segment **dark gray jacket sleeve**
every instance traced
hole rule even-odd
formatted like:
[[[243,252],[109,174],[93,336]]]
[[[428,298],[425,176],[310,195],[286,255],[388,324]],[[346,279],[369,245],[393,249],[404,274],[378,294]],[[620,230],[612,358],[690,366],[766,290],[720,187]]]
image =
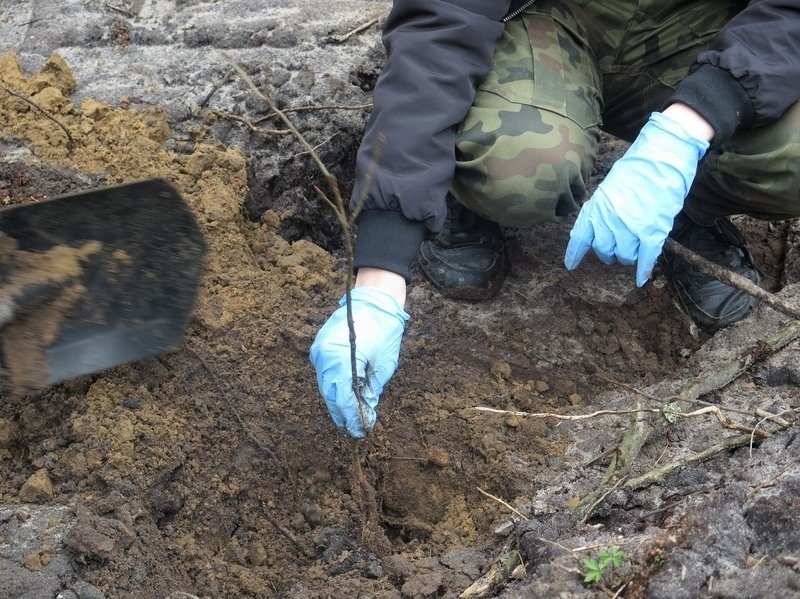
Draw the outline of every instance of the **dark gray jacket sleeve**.
[[[796,0],[752,0],[745,9],[732,19],[714,39],[708,50],[699,54],[689,76],[678,85],[670,101],[684,102],[692,107],[711,123],[716,132],[714,146],[723,143],[737,130],[755,127],[779,118],[787,108],[800,99],[800,3]]]
[[[477,87],[490,70],[495,44],[503,30],[502,18],[509,9],[510,0],[395,0],[383,34],[387,58],[374,92],[374,108],[357,156],[356,181],[351,200],[351,208],[363,201],[363,210],[358,220],[355,263],[356,268],[368,266],[394,271],[408,278],[410,265],[427,231],[437,232],[445,219],[445,195],[451,183],[455,167],[455,130],[466,115],[473,101]]]

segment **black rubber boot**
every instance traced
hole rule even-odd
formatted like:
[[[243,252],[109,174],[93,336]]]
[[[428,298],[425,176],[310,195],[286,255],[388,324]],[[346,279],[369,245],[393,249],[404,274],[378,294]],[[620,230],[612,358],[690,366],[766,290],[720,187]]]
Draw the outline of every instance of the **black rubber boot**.
[[[664,252],[665,272],[670,285],[688,314],[700,328],[710,332],[729,325],[742,319],[757,302],[752,296],[699,271],[679,257],[669,252]],[[757,285],[760,281],[759,274],[745,245],[744,237],[737,227],[726,218],[720,218],[711,226],[705,227],[695,223],[682,212],[676,218],[670,237],[711,262],[745,277]]]
[[[442,231],[434,238],[421,244],[418,261],[424,276],[448,298],[468,300],[484,300],[493,297],[500,289],[505,277],[507,266],[503,237],[500,226],[471,212],[448,194],[447,203],[448,214]]]

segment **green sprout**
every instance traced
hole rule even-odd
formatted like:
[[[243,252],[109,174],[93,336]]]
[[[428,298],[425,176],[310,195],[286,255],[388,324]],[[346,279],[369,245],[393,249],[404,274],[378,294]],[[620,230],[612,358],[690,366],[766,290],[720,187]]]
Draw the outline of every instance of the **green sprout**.
[[[605,579],[609,566],[612,570],[620,567],[625,556],[625,552],[618,547],[614,546],[599,550],[594,558],[587,558],[582,562],[586,570],[584,577],[584,583],[600,583]]]

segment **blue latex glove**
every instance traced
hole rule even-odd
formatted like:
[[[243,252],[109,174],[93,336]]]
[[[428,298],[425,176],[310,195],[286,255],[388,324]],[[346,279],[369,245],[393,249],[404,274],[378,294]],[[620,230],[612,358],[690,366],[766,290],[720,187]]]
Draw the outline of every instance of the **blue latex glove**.
[[[600,260],[608,264],[618,261],[627,265],[637,262],[636,282],[639,287],[646,283],[671,229],[675,217],[681,210],[696,173],[698,163],[707,150],[709,143],[688,133],[680,123],[660,113],[654,112],[624,156],[618,160],[588,202],[584,204],[572,229],[564,261],[569,271],[576,268],[591,247]]]
[[[394,296],[375,288],[359,287],[351,291],[353,318],[356,340],[357,377],[364,380],[362,393],[364,401],[360,407],[352,388],[351,357],[345,298],[340,299],[340,308],[335,311],[319,331],[311,348],[310,357],[317,373],[318,386],[333,420],[338,427],[343,428],[353,437],[363,437],[374,425],[376,418],[375,408],[384,387],[396,370],[402,337],[409,316]]]

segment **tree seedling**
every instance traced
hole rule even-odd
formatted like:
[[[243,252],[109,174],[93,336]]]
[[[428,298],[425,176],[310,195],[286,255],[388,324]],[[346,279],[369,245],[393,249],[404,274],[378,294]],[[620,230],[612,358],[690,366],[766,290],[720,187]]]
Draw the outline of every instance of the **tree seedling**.
[[[370,377],[363,378],[358,376],[356,356],[356,337],[352,311],[351,291],[354,285],[354,232],[356,220],[366,200],[366,195],[379,160],[385,138],[381,137],[367,175],[363,193],[352,211],[348,211],[348,205],[341,194],[337,179],[327,168],[315,150],[282,110],[277,107],[270,97],[260,92],[250,77],[229,55],[223,52],[225,57],[244,82],[283,122],[312,158],[328,185],[332,197],[328,197],[321,189],[314,187],[318,195],[333,211],[342,228],[344,247],[347,261],[345,298],[349,333],[352,388],[357,401],[363,425],[367,420],[364,411],[365,402],[363,392],[364,386]],[[360,490],[365,519],[362,531],[362,543],[379,555],[389,554],[391,544],[379,524],[378,506],[375,489],[363,473],[358,439],[353,438],[350,443],[354,479],[356,491]]]
[[[594,558],[587,558],[582,562],[586,570],[584,576],[584,583],[591,584],[598,584],[603,582],[612,570],[620,567],[625,557],[625,552],[618,547],[614,546],[599,550]]]

